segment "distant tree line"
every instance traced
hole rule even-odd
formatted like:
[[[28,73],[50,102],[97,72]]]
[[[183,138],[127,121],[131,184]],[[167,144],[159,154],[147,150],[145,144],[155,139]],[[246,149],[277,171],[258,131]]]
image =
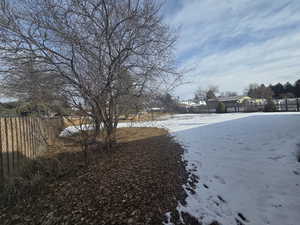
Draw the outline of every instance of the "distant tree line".
[[[245,94],[253,98],[267,98],[265,99],[275,98],[279,99],[280,98],[289,98],[300,97],[300,79],[293,84],[289,82],[288,82],[284,84],[278,83],[274,85],[271,85],[267,86],[263,84],[258,84],[254,83],[249,85],[249,87],[245,89]]]
[[[285,98],[300,97],[300,79],[294,83],[294,85],[289,82],[283,85],[284,84],[279,83],[275,85],[271,85],[269,86],[273,92],[274,93],[273,97],[276,98]]]

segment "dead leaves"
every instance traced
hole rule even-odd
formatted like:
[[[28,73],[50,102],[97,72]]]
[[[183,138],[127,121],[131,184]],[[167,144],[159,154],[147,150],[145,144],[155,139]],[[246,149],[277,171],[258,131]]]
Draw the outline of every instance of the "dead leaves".
[[[185,197],[182,186],[187,180],[185,169],[181,160],[182,148],[177,144],[173,142],[172,138],[165,134],[153,136],[156,131],[151,128],[140,128],[138,135],[144,137],[130,142],[124,142],[117,145],[112,153],[103,153],[96,151],[89,152],[89,158],[90,165],[86,167],[82,166],[83,158],[80,152],[67,151],[52,155],[59,161],[61,177],[56,175],[57,169],[47,169],[47,177],[42,181],[44,182],[42,191],[33,193],[15,204],[5,208],[0,205],[0,224],[41,224],[45,225],[64,224],[156,224],[162,224],[165,213],[176,209],[177,201]],[[151,135],[147,138],[146,129],[150,129]]]

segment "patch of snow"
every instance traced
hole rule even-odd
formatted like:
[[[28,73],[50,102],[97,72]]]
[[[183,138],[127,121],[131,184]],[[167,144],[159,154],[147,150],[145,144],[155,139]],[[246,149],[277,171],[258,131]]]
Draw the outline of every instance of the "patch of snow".
[[[179,115],[162,122],[163,126],[167,126],[180,143],[186,148],[184,159],[188,161],[188,168],[193,170],[196,165],[197,169],[194,173],[200,178],[194,194],[189,194],[186,206],[178,205],[178,210],[187,212],[199,219],[205,224],[210,224],[214,219],[225,225],[237,224],[236,219],[245,224],[263,225],[267,224],[276,225],[295,225],[300,223],[300,175],[300,165],[297,161],[295,156],[297,145],[300,141],[300,113],[255,113],[253,114],[210,114],[206,116],[196,115]]]
[[[168,129],[172,133],[177,131],[184,130],[215,123],[235,119],[246,117],[252,114],[240,114],[237,113],[233,114],[176,114],[174,115],[161,117],[161,120],[156,121],[138,122],[129,122],[119,123],[117,127],[158,127]],[[68,136],[78,132],[82,130],[92,130],[94,126],[88,125],[83,125],[81,126],[70,126],[64,129],[60,134],[60,136]]]
[[[171,221],[171,212],[167,212],[165,215],[167,220],[167,222],[163,222],[164,225],[174,225]]]
[[[81,131],[92,130],[95,128],[92,125],[88,124],[87,124],[85,125],[70,126],[66,128],[62,131],[61,132],[59,136],[62,137],[70,136]]]
[[[119,123],[119,127],[133,126],[134,127],[158,127],[167,129],[171,132],[169,133],[174,133],[176,132],[190,129],[211,124],[222,122],[229,120],[237,119],[247,117],[252,114],[240,113],[237,113],[233,114],[178,114],[161,117],[161,120],[155,121],[140,122],[130,123]]]

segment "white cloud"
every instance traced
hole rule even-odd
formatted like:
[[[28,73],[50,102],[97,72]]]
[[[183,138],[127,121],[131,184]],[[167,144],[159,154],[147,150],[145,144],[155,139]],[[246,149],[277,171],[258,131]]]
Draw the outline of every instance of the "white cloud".
[[[270,83],[293,81],[298,78],[300,79],[300,31],[292,37],[288,35],[284,37],[275,38],[259,44],[249,44],[240,48],[227,52],[216,53],[205,57],[200,57],[196,56],[191,59],[186,61],[184,65],[188,67],[192,67],[195,69],[186,76],[191,82],[189,90],[195,89],[199,86],[205,87],[212,84],[216,84],[224,90],[229,90],[242,92],[244,88],[250,83],[256,82],[269,84]],[[186,92],[186,87],[178,88],[177,93],[184,95],[191,95],[192,93]]]
[[[189,88],[186,86],[177,89],[177,94],[185,97],[192,96],[192,91],[198,86],[207,86],[211,84],[218,84],[222,90],[242,91],[250,82],[262,82],[267,83],[293,81],[300,77],[300,1],[276,0],[263,0],[259,1],[247,0],[181,0],[181,8],[176,10],[176,13],[169,15],[166,20],[170,25],[175,27],[181,25],[180,38],[177,45],[177,56],[181,61],[183,67],[194,67],[195,69],[186,75],[186,79],[190,81]]]

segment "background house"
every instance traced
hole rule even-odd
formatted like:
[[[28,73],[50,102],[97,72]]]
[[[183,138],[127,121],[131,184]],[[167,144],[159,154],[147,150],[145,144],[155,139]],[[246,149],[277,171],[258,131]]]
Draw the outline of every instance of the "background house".
[[[224,104],[227,110],[227,112],[237,112],[244,111],[244,107],[243,105],[247,102],[251,100],[251,97],[247,96],[234,96],[230,97],[219,97],[212,99],[208,99],[207,101],[207,105],[209,109],[209,112],[215,112],[216,109],[219,102],[225,103]]]

